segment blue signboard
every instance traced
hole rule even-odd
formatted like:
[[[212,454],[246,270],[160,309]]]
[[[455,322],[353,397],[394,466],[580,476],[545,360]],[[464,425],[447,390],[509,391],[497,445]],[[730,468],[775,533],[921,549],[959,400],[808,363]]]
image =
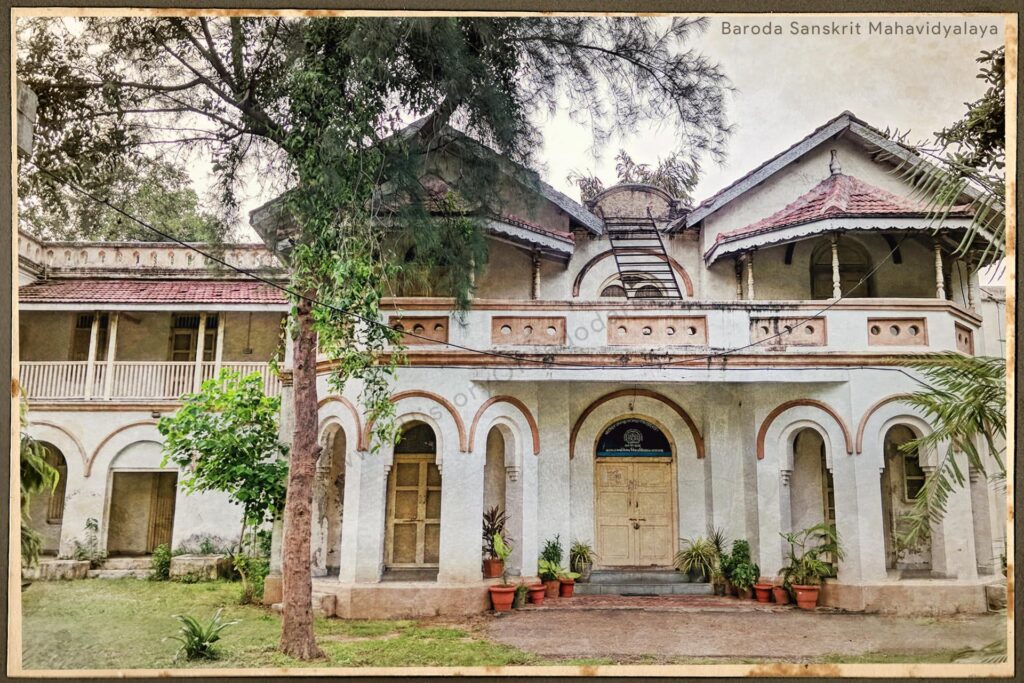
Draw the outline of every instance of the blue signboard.
[[[659,428],[650,422],[637,418],[629,418],[614,423],[604,431],[598,441],[597,457],[672,457],[671,447],[667,438]]]

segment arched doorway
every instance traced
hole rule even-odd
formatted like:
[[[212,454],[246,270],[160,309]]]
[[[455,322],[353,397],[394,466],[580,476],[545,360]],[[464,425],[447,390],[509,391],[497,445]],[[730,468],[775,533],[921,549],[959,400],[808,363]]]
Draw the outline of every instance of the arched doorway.
[[[40,442],[44,449],[46,462],[58,472],[58,480],[53,493],[41,493],[32,497],[29,508],[31,520],[30,524],[40,535],[42,543],[41,555],[56,555],[59,549],[64,511],[66,490],[67,466],[63,453],[50,443]]]
[[[835,500],[832,474],[827,465],[825,443],[820,433],[813,428],[806,428],[798,432],[793,441],[793,467],[791,487],[791,526],[793,530],[804,529],[824,522],[835,525]]]
[[[436,463],[436,436],[430,426],[422,422],[413,422],[404,429],[399,442],[394,448],[394,462],[388,476],[387,508],[385,544],[385,566],[389,569],[430,569],[439,567],[440,516],[441,512],[441,475]]]
[[[648,420],[637,417],[629,417],[614,421],[598,435],[595,452],[595,532],[597,556],[601,565],[619,567],[671,566],[676,551],[676,502],[672,445],[661,427]]]
[[[161,468],[162,446],[155,441],[139,441],[126,447],[115,457],[110,466],[107,536],[106,551],[112,556],[134,556],[151,554],[159,545],[171,545],[173,532],[177,486],[177,470]]]
[[[346,444],[346,435],[340,427],[335,425],[326,432],[323,443],[324,447],[317,464],[315,493],[314,534],[315,543],[313,560],[314,574],[319,575],[337,575],[340,567],[340,556],[341,534],[344,506]]]
[[[919,437],[908,425],[898,424],[889,428],[884,437],[883,448],[885,463],[881,479],[886,567],[910,575],[916,572],[931,573],[931,544],[929,538],[912,548],[901,548],[898,539],[904,528],[903,517],[911,511],[916,496],[925,482],[926,475],[921,463],[920,454],[916,448],[907,453],[902,449],[903,445]]]

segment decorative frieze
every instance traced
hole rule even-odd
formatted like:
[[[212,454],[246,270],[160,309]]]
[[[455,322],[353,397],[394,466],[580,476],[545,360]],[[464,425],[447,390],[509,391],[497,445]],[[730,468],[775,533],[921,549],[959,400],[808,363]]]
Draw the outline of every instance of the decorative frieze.
[[[705,316],[654,316],[640,317],[608,316],[608,345],[654,346],[675,345],[692,345],[707,346],[707,324]]]
[[[926,319],[922,318],[868,318],[867,322],[868,340],[868,346],[928,346]]]
[[[768,346],[827,346],[827,329],[825,317],[818,317],[810,319],[798,317],[789,317],[785,318],[773,317],[771,318],[752,318],[750,324],[750,337],[751,343],[759,343],[768,340]]]
[[[413,317],[389,316],[388,325],[399,332],[403,332],[402,341],[403,345],[420,345],[438,343],[447,343],[449,338],[449,320],[447,316],[419,316]]]
[[[491,343],[497,345],[551,345],[555,346],[566,345],[566,319],[561,317],[511,316],[496,316],[491,318]]]

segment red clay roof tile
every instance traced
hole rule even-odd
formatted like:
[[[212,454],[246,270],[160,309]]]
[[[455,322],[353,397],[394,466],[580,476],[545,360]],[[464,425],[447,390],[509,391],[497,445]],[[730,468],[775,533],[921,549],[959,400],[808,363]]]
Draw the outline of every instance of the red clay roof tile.
[[[286,302],[286,296],[282,292],[262,282],[247,280],[137,280],[115,279],[102,280],[69,279],[41,281],[24,286],[19,289],[19,301],[27,303],[72,303],[85,302],[108,303],[176,303],[281,304]]]

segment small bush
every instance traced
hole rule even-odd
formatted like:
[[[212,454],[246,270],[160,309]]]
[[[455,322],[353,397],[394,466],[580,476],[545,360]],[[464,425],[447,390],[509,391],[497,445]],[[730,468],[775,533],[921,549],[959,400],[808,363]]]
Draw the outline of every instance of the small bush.
[[[558,534],[552,539],[548,539],[545,543],[540,556],[543,559],[560,566],[561,564],[564,551]]]
[[[192,571],[194,572],[189,572],[175,578],[175,580],[180,583],[187,584],[195,584],[204,580],[204,576],[202,574]]]
[[[217,554],[217,549],[215,544],[210,537],[204,537],[199,544],[199,554],[204,555],[210,555]]]
[[[171,637],[183,644],[175,656],[175,660],[183,656],[188,660],[203,659],[212,659],[216,656],[212,645],[220,639],[220,633],[229,626],[239,623],[238,621],[222,622],[221,617],[222,609],[218,609],[206,626],[190,615],[174,615],[182,625],[178,635]]]
[[[94,518],[87,518],[85,525],[86,532],[84,541],[74,540],[74,549],[71,556],[76,560],[81,561],[90,561],[90,568],[97,568],[103,560],[107,558],[107,553],[99,548],[99,541],[98,537],[99,525],[98,521]]]
[[[172,554],[169,546],[165,544],[161,544],[155,548],[152,555],[151,572],[149,576],[149,580],[158,580],[165,581],[169,579]]]
[[[233,568],[242,582],[242,589],[240,595],[240,604],[254,604],[262,601],[265,579],[269,571],[269,561],[265,558],[236,554],[233,558]]]

